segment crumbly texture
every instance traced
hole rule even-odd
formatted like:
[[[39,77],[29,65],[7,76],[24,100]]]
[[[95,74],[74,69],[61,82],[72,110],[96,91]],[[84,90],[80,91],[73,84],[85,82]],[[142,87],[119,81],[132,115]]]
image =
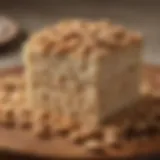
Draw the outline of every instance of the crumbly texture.
[[[25,85],[24,76],[22,75],[18,75],[16,74],[12,75],[12,74],[8,76],[4,76],[4,77],[0,79],[0,103],[2,104],[2,108],[4,104],[6,108],[7,107],[10,107],[15,106],[15,107],[17,106],[18,107],[22,105],[22,104],[25,100],[25,96],[24,91]]]
[[[31,51],[30,55],[31,54],[40,54],[48,56],[51,54],[74,54],[74,56],[78,56],[78,52],[80,54],[87,54],[96,52],[95,49],[99,49],[104,51],[104,54],[108,54],[113,53],[113,49],[118,49],[133,46],[139,47],[141,45],[142,41],[142,37],[140,33],[128,30],[123,26],[121,25],[117,25],[113,24],[109,21],[100,20],[98,21],[84,20],[80,19],[82,20],[64,20],[52,26],[46,27],[43,29],[37,32],[31,36],[28,43],[27,44],[26,49]]]
[[[77,120],[82,124],[84,124],[93,127],[100,124],[100,122],[131,103],[135,102],[139,96],[139,81],[141,62],[140,52],[142,44],[142,39],[140,33],[129,31],[124,27],[119,25],[115,25],[107,21],[69,20],[59,22],[55,25],[47,27],[31,36],[31,37],[25,45],[23,51],[26,75],[27,95],[28,106],[32,108],[45,108],[62,116],[68,116]]]

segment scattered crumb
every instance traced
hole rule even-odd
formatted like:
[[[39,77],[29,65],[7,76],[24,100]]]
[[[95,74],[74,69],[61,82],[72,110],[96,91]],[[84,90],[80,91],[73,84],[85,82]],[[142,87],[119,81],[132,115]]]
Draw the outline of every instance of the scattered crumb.
[[[91,140],[87,141],[84,145],[87,151],[97,154],[101,154],[104,153],[104,146],[101,144],[104,144],[100,141],[94,140]]]
[[[111,126],[109,126],[104,129],[104,141],[106,146],[109,147],[117,147],[119,144],[120,138],[120,134],[121,134],[120,130],[117,126],[113,125]]]
[[[160,124],[159,126],[160,118],[160,99],[147,94],[146,96],[131,109],[126,109],[122,112],[117,115],[111,123],[105,125],[105,128],[101,129],[97,128],[95,129],[83,128],[79,126],[77,122],[70,119],[66,117],[62,119],[61,117],[49,112],[50,111],[40,110],[38,111],[25,108],[24,83],[24,79],[15,76],[10,80],[6,78],[1,78],[0,82],[0,103],[3,104],[0,108],[0,123],[2,127],[13,128],[16,122],[20,128],[29,129],[36,136],[42,139],[47,139],[52,137],[56,135],[63,136],[67,136],[74,143],[79,145],[82,144],[90,152],[96,153],[100,153],[104,152],[103,147],[107,147],[117,149],[121,148],[123,143],[129,143],[133,141],[148,141],[149,138],[156,136],[160,134]]]
[[[17,122],[19,127],[25,129],[30,129],[32,126],[32,111],[26,108],[23,108],[19,109],[16,113],[16,117],[17,115],[18,122]]]
[[[15,116],[14,109],[10,107],[6,107],[2,109],[1,112],[0,123],[4,126],[10,128],[14,127],[15,123]]]
[[[60,124],[53,124],[53,129],[56,135],[61,136],[65,136],[69,134],[70,130],[67,126]]]
[[[47,110],[40,109],[36,111],[34,111],[34,115],[33,119],[34,117],[34,122],[37,123],[38,123],[43,125],[44,123],[44,125],[48,123],[49,123],[50,115],[51,113]]]
[[[81,144],[85,143],[87,140],[95,139],[99,140],[102,139],[102,133],[101,129],[90,129],[92,130],[85,128],[78,130],[72,132],[69,137],[74,143]]]
[[[50,136],[53,136],[51,127],[49,125],[45,124],[46,125],[38,124],[40,125],[36,125],[33,129],[33,134],[38,137],[42,139],[47,139],[52,137]]]
[[[84,139],[83,136],[81,136],[80,132],[76,131],[70,133],[69,138],[73,143],[78,144],[83,144],[84,143]]]

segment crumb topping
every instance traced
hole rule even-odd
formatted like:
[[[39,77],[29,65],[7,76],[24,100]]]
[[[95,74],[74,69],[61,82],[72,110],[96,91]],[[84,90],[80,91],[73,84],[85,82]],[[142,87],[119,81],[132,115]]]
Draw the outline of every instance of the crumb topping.
[[[142,42],[142,37],[140,33],[132,31],[127,30],[124,26],[112,24],[110,21],[100,20],[64,20],[52,26],[46,27],[43,29],[32,35],[28,41],[27,46],[29,49],[31,53],[48,54],[71,54],[76,52],[87,53],[92,53],[96,50],[105,51],[105,53],[109,53],[107,52],[113,49],[115,49],[126,48],[132,45],[139,48]]]

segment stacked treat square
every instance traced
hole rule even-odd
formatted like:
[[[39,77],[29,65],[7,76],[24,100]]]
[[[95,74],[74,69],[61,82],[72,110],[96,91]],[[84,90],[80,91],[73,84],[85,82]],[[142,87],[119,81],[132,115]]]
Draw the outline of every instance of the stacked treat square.
[[[37,109],[42,108],[49,110],[60,116],[69,117],[77,121],[81,124],[89,127],[93,127],[101,125],[103,121],[112,116],[117,112],[137,101],[140,96],[139,90],[141,65],[141,56],[140,52],[142,47],[142,38],[140,33],[128,30],[124,26],[112,24],[111,22],[103,20],[86,20],[81,19],[77,20],[64,20],[52,26],[46,27],[43,29],[32,35],[25,45],[23,50],[23,54],[26,76],[26,90],[28,107]]]

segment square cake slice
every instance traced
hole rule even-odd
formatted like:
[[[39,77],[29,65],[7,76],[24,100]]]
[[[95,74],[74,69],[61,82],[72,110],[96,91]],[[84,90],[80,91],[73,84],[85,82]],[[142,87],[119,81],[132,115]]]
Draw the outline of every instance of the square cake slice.
[[[90,126],[100,125],[102,121],[106,119],[129,104],[134,103],[139,97],[140,72],[141,68],[141,56],[142,38],[140,33],[127,30],[124,26],[112,24],[111,22],[102,20],[93,21],[85,20],[64,20],[52,26],[47,27],[36,33],[28,40],[23,49],[23,55],[25,66],[27,90],[28,106],[34,108],[43,108],[48,109],[57,114],[63,116],[68,116],[75,119],[81,123]]]

